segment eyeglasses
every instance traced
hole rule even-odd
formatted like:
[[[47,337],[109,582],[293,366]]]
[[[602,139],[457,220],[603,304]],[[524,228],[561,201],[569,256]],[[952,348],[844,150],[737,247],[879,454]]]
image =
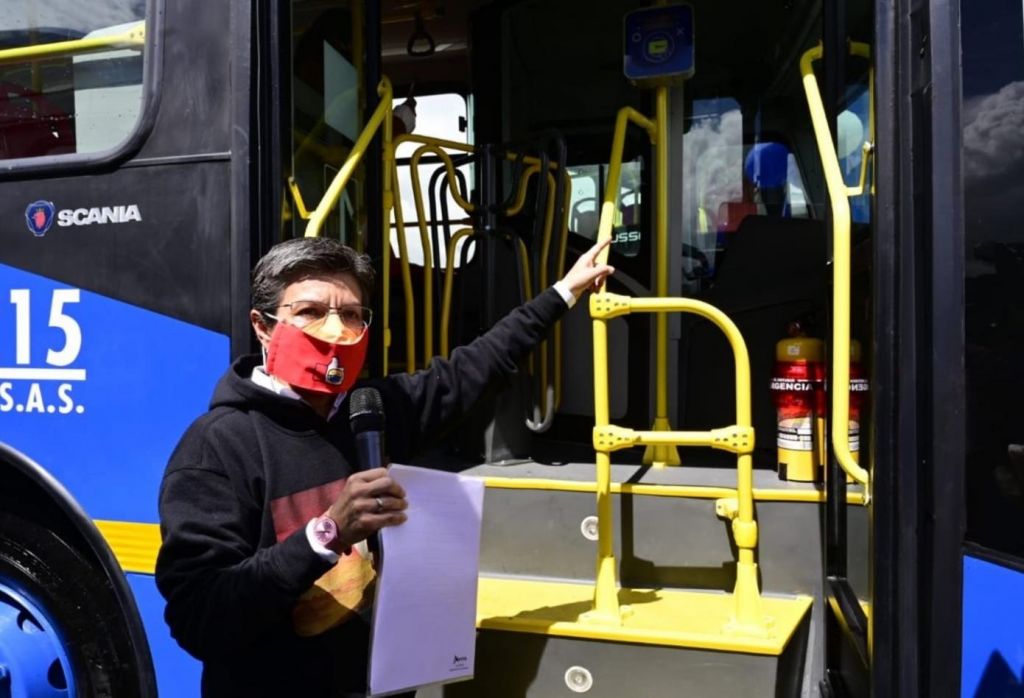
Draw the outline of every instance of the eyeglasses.
[[[354,331],[362,331],[370,325],[372,318],[372,312],[370,308],[358,305],[346,305],[335,307],[323,302],[312,300],[300,300],[278,306],[291,309],[291,320],[294,325],[301,328],[323,319],[332,312],[337,314],[342,323],[348,328]]]

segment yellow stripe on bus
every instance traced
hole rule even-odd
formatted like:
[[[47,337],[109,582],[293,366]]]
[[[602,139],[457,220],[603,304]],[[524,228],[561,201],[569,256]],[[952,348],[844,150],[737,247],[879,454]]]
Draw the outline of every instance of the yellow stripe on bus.
[[[154,574],[157,555],[161,542],[159,524],[101,520],[93,521],[111,548],[123,571],[150,574]]]
[[[104,520],[93,521],[106,540],[124,571],[150,574],[154,573],[157,554],[161,543],[159,524]],[[666,485],[648,485],[636,483],[611,483],[611,493],[616,494],[627,494],[689,498],[708,498],[713,499],[736,496],[735,488],[719,487]],[[517,478],[483,477],[486,487],[496,489],[517,489],[593,493],[597,487],[594,482],[561,481],[536,478]],[[825,500],[824,491],[817,489],[767,489],[755,488],[753,492],[755,501],[819,503]],[[853,505],[864,505],[863,493],[851,491],[847,493],[847,503]]]

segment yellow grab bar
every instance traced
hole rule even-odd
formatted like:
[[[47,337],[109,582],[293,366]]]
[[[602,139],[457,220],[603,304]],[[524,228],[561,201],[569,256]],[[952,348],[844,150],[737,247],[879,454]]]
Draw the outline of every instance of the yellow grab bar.
[[[601,212],[597,240],[610,239],[616,214],[626,131],[629,121],[644,128],[656,150],[654,183],[655,189],[655,226],[656,292],[660,297],[668,294],[667,187],[668,158],[667,129],[668,87],[661,86],[656,89],[656,118],[652,121],[630,107],[623,107],[617,114],[607,181]],[[668,320],[663,314],[656,318],[656,350],[655,409],[654,430],[671,430],[668,414],[668,362],[667,358]],[[680,464],[678,451],[670,445],[657,445],[646,449],[643,461],[658,466]],[[600,263],[606,263],[610,245],[600,255]]]
[[[382,247],[381,252],[383,284],[382,303],[382,324],[383,342],[382,372],[385,376],[389,374],[389,358],[392,339],[390,324],[391,276],[391,259],[392,253],[390,239],[392,212],[394,208],[394,193],[397,188],[395,169],[393,165],[393,118],[389,114],[384,120],[382,178],[383,182],[382,213],[381,225],[382,231]],[[411,292],[411,280],[407,287],[407,297]],[[362,5],[356,2],[356,7]],[[398,230],[403,230],[399,225]]]
[[[525,205],[529,180],[535,174],[539,172],[540,168],[539,164],[531,164],[526,167],[520,177],[516,197],[511,205],[505,210],[505,215],[510,217],[518,215],[521,212]]]
[[[416,134],[403,134],[394,139],[394,145],[396,150],[401,145],[407,142],[416,143],[422,145],[430,145],[440,148],[459,151],[466,153],[472,153],[476,152],[476,148],[471,144],[463,143]]]
[[[418,164],[424,153],[429,152],[440,158],[446,170],[446,176],[450,191],[457,204],[467,213],[472,213],[475,207],[462,197],[459,188],[454,165],[449,154],[440,147],[431,143],[420,145],[412,155],[409,163],[410,175],[421,245],[423,249],[424,323],[424,366],[433,355],[433,243],[428,228],[428,223],[423,200]]]
[[[540,392],[539,397],[539,407],[534,407],[534,418],[525,420],[527,427],[532,431],[540,433],[547,430],[553,422],[555,407],[555,389],[553,384],[549,385],[548,377],[549,369],[548,342],[544,339],[538,348],[540,368],[539,373]],[[549,171],[547,175],[548,194],[545,209],[545,214],[538,274],[538,291],[542,291],[548,287],[551,239],[554,225],[556,177]]]
[[[450,325],[452,292],[454,280],[454,270],[456,250],[459,242],[464,238],[474,235],[476,231],[471,228],[464,228],[457,231],[452,236],[448,246],[442,302],[440,328],[440,350],[443,357],[448,359],[450,352],[450,338],[449,329]],[[466,245],[471,243],[467,240]]]
[[[567,253],[570,216],[571,211],[569,206],[571,187],[571,178],[567,172],[563,172],[566,199],[563,211],[563,219],[561,223],[558,254],[557,259],[557,276],[560,280],[565,274],[565,265]],[[556,325],[554,339],[554,377],[554,404],[556,409],[561,405],[562,385],[562,324],[560,320]]]
[[[833,233],[833,306],[831,410],[832,414],[832,444],[836,459],[846,474],[865,486],[865,498],[869,497],[869,473],[855,461],[850,448],[849,438],[850,348],[850,241],[851,217],[846,185],[840,168],[836,149],[813,69],[813,61],[821,58],[823,51],[821,44],[803,53],[800,62],[802,79],[827,186],[832,213]]]
[[[752,453],[754,446],[754,432],[752,424],[750,365],[748,352],[742,336],[735,324],[720,310],[709,304],[689,298],[632,298],[603,291],[590,296],[590,311],[594,327],[595,414],[594,445],[597,457],[598,545],[597,578],[592,619],[607,623],[621,623],[615,572],[610,452],[637,444],[660,446],[690,445],[714,447],[737,454],[737,483],[735,501],[724,502],[717,508],[720,514],[731,519],[732,533],[738,549],[737,576],[734,590],[735,614],[726,631],[736,634],[762,636],[767,634],[767,623],[763,614],[757,575],[756,555],[758,532],[754,511]],[[634,312],[684,312],[698,315],[712,322],[724,333],[731,346],[735,360],[736,424],[706,432],[678,432],[663,430],[638,432],[609,424],[609,407],[607,321]]]
[[[381,101],[355,143],[349,156],[333,180],[319,203],[311,215],[305,231],[305,237],[319,237],[322,228],[327,216],[337,203],[345,187],[361,161],[375,134],[382,123],[387,122],[384,147],[385,151],[391,146],[388,136],[391,128],[392,94],[391,84],[387,77],[383,77],[378,86],[377,91]],[[385,220],[385,229],[389,228],[389,221]],[[384,177],[389,177],[385,172]]]
[[[133,24],[129,30],[113,35],[47,43],[11,48],[0,50],[0,64],[37,60],[67,56],[75,56],[118,49],[142,50],[145,44],[146,31],[144,20]]]
[[[293,199],[296,208],[296,212],[300,219],[309,221],[311,214],[306,207],[300,190],[293,176],[289,176],[287,180],[287,184]]]
[[[406,229],[400,195],[397,166],[393,166],[394,160],[392,157],[391,177],[393,190],[395,194],[393,201],[393,209],[396,225],[396,237],[399,249],[399,260],[403,284],[403,293],[405,304],[406,362],[406,371],[411,374],[416,370],[415,349],[415,303],[406,236]]]

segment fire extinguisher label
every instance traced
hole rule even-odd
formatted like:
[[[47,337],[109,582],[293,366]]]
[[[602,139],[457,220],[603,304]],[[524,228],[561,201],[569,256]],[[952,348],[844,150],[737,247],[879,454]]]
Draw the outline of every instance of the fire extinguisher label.
[[[771,390],[777,392],[803,392],[810,393],[816,389],[815,381],[805,379],[801,379],[780,377],[773,377],[771,384]]]
[[[777,444],[778,448],[796,451],[811,451],[813,447],[813,424],[810,417],[793,417],[781,419],[778,423],[777,432]]]
[[[859,441],[860,425],[858,421],[851,420],[849,423],[849,443],[850,451],[855,452],[859,452]]]

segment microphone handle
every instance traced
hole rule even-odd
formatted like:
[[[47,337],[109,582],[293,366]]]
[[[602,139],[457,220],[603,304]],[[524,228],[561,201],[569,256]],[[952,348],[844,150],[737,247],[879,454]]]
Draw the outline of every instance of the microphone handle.
[[[383,432],[376,430],[369,430],[355,434],[356,447],[359,470],[368,470],[385,466]]]

